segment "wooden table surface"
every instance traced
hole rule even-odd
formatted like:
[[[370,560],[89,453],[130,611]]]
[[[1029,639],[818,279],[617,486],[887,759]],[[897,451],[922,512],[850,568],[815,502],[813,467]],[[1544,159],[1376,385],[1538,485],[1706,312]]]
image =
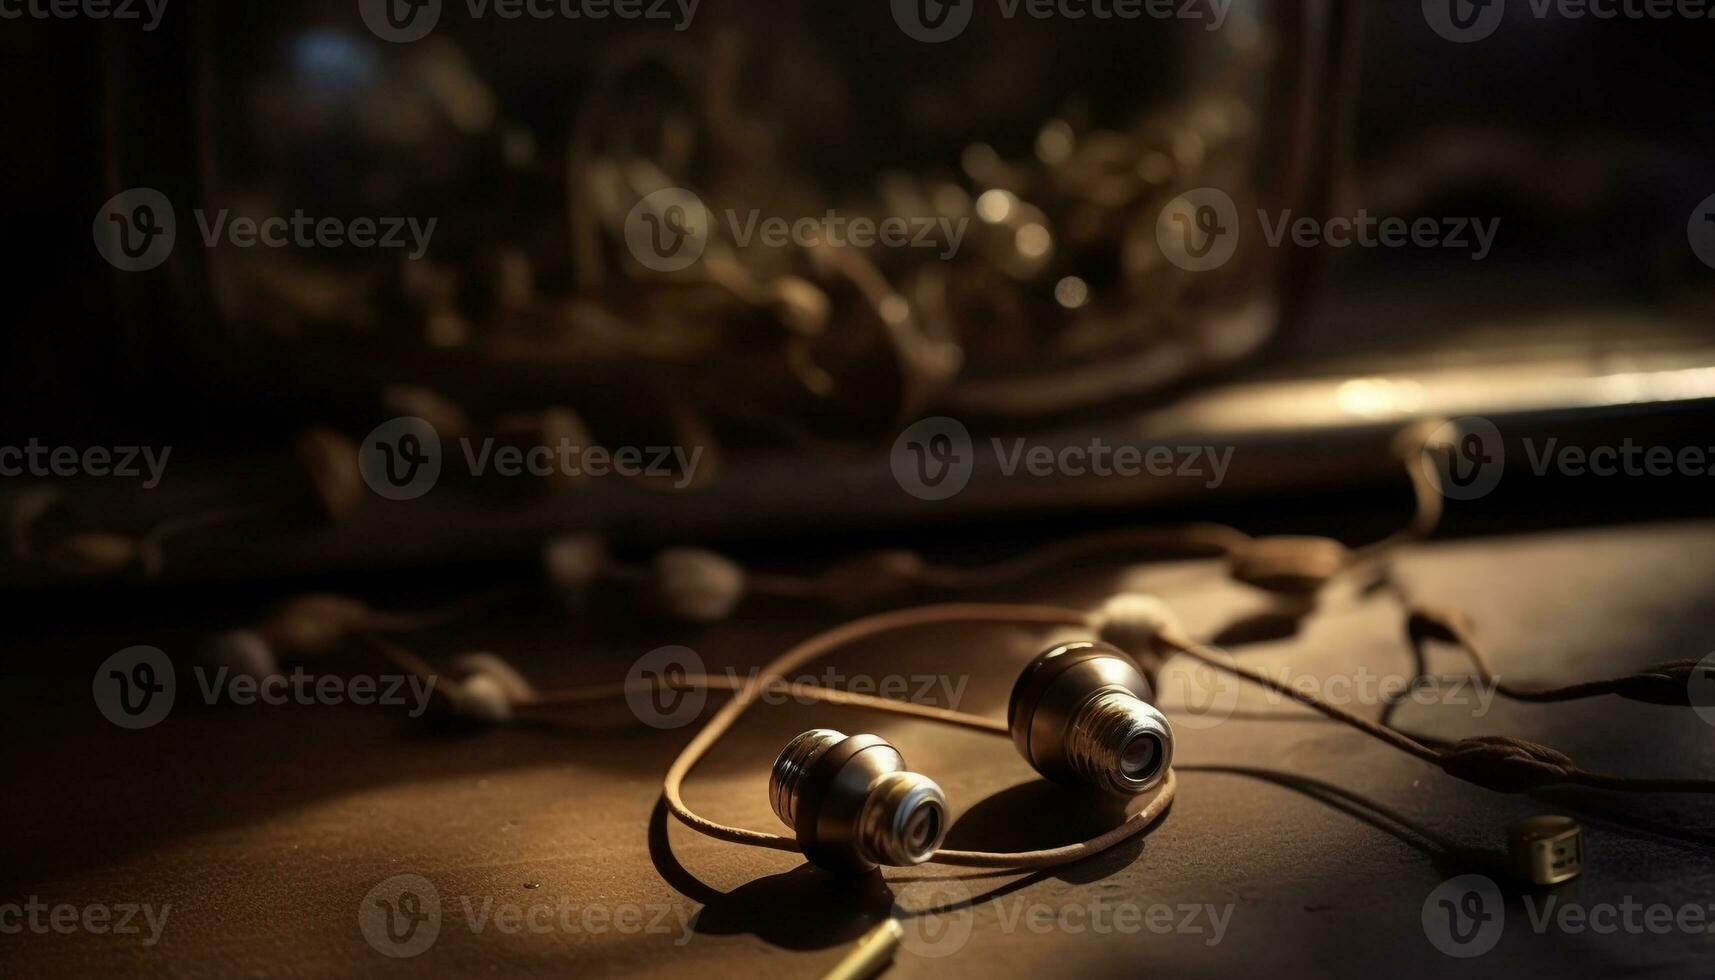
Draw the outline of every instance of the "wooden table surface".
[[[431,730],[395,707],[179,707],[157,727],[131,732],[106,723],[90,699],[91,670],[117,648],[147,642],[185,658],[198,614],[126,622],[93,612],[28,635],[10,662],[43,665],[9,683],[8,800],[0,821],[0,904],[146,905],[166,918],[158,937],[27,928],[0,936],[0,976],[684,976],[818,976],[898,903],[913,937],[888,976],[1447,976],[1708,975],[1715,935],[1675,928],[1666,934],[1532,929],[1533,897],[1505,885],[1504,934],[1485,956],[1455,960],[1431,944],[1423,909],[1441,882],[1485,867],[1430,842],[1494,851],[1509,821],[1545,811],[1578,815],[1588,831],[1588,873],[1553,893],[1565,904],[1699,905],[1715,919],[1715,807],[1708,797],[1557,792],[1509,798],[1466,785],[1347,729],[1248,689],[1223,723],[1182,710],[1170,685],[1162,703],[1178,727],[1179,799],[1147,837],[1063,870],[1023,875],[924,867],[853,882],[831,880],[791,855],[705,840],[668,818],[659,803],[661,773],[695,729],[640,726],[623,704],[565,710],[555,723],[455,734]],[[1504,676],[1543,682],[1602,676],[1715,650],[1715,523],[1672,523],[1433,543],[1403,554],[1398,575],[1424,600],[1468,610]],[[846,709],[788,705],[756,709],[693,777],[686,795],[707,816],[753,828],[779,829],[766,801],[766,768],[789,736],[811,726],[879,731],[944,787],[956,810],[951,846],[1003,850],[1070,842],[1099,830],[1114,814],[1036,779],[1003,739]],[[544,607],[491,623],[418,637],[415,647],[432,660],[477,647],[500,651],[545,685],[619,679],[637,655],[666,643],[689,644],[713,669],[747,669],[840,617],[804,607],[748,607],[730,623],[699,631],[608,608],[571,615]],[[1503,731],[1548,742],[1593,769],[1715,776],[1715,729],[1690,711],[1605,699],[1563,705],[1407,704],[1395,722],[1442,738]],[[1300,680],[1397,675],[1409,667],[1399,608],[1391,598],[1335,587],[1297,634],[1233,646],[1247,663]],[[931,628],[858,648],[834,661],[844,677],[894,675],[962,685],[959,708],[1001,717],[1014,672],[1045,642],[1040,630]],[[1259,594],[1229,583],[1211,562],[1080,568],[989,596],[1093,605],[1119,588],[1157,592],[1204,636],[1264,607]],[[385,957],[363,936],[359,911],[378,884],[407,873],[427,879],[441,911],[433,941],[414,958]],[[310,666],[344,673],[381,669],[352,657]],[[1436,668],[1463,671],[1451,653]]]

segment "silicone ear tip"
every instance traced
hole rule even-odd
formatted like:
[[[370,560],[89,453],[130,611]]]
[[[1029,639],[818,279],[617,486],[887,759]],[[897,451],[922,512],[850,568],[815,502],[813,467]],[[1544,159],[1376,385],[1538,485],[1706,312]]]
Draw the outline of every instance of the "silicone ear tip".
[[[1165,633],[1178,634],[1182,628],[1177,616],[1165,602],[1156,596],[1138,593],[1121,593],[1111,597],[1089,615],[1089,625],[1102,640],[1134,655],[1140,655],[1152,650],[1158,637]]]

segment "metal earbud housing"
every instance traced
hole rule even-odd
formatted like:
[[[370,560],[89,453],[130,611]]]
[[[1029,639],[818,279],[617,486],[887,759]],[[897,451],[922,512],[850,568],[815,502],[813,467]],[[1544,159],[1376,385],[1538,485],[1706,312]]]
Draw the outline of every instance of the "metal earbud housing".
[[[1135,795],[1154,789],[1167,774],[1173,755],[1173,735],[1167,719],[1149,703],[1152,689],[1133,661],[1117,648],[1094,640],[1055,645],[1029,663],[1015,684],[1008,706],[1008,725],[1018,751],[1042,776],[1065,784],[1095,786],[1117,795]]]
[[[839,872],[867,872],[879,866],[909,866],[924,862],[940,847],[948,827],[948,806],[940,786],[923,775],[907,771],[902,755],[886,740],[871,734],[846,735],[829,729],[814,729],[794,737],[777,758],[770,775],[769,794],[773,811],[791,828],[805,857],[822,868]]]

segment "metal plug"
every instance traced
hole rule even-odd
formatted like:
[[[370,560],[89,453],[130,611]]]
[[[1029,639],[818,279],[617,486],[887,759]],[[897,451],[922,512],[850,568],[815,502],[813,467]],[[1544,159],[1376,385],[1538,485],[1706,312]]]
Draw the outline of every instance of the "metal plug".
[[[803,854],[816,865],[839,872],[868,871],[881,865],[908,866],[924,862],[940,847],[948,827],[948,805],[940,786],[923,775],[907,771],[902,755],[884,739],[869,733],[849,736],[835,730],[813,729],[792,738],[775,762],[769,781],[770,803],[781,820],[793,829]]]
[[[1542,815],[1518,821],[1508,828],[1509,869],[1522,881],[1537,885],[1555,885],[1575,878],[1582,873],[1585,850],[1583,830],[1580,824],[1570,818],[1556,815]]]
[[[1008,722],[1018,752],[1043,776],[1061,783],[1095,786],[1117,795],[1137,795],[1153,789],[1166,775],[1173,755],[1173,735],[1167,719],[1149,703],[1151,687],[1131,659],[1114,646],[1091,640],[1057,645],[1035,658],[1018,678],[1009,701]]]

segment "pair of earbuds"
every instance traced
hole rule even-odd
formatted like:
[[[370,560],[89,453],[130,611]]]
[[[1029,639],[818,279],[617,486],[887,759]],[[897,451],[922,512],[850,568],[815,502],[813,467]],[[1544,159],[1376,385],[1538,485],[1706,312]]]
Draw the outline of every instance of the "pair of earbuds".
[[[836,872],[868,872],[879,866],[911,866],[927,861],[942,845],[950,824],[945,794],[930,777],[908,770],[901,752],[880,736],[813,728],[793,738],[774,762],[769,782],[770,803],[777,816],[791,828],[807,860]],[[1150,703],[1151,687],[1133,660],[1116,647],[1097,640],[1056,644],[1033,659],[1016,681],[1008,703],[1008,728],[1018,752],[1040,775],[1064,785],[1096,788],[1118,796],[1133,796],[1153,790],[1165,778],[1173,756],[1173,735],[1167,719]]]

